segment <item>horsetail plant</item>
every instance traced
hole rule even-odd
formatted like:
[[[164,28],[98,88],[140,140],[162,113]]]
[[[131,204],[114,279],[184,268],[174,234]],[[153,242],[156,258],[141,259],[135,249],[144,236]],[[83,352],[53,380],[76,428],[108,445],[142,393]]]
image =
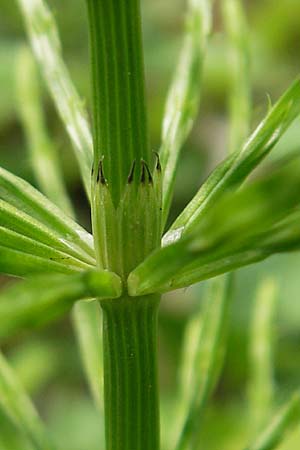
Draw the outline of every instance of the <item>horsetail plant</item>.
[[[300,162],[298,158],[243,186],[248,177],[273,148],[300,112],[300,81],[296,80],[278,100],[252,134],[245,139],[249,124],[249,92],[246,78],[247,60],[245,42],[240,40],[242,11],[237,0],[227,1],[225,15],[229,37],[237,56],[236,75],[232,88],[231,129],[231,153],[212,173],[171,227],[164,233],[172,197],[174,182],[179,164],[180,149],[192,127],[198,110],[200,85],[205,52],[211,30],[212,0],[189,0],[184,43],[175,77],[167,100],[160,153],[152,153],[148,135],[140,9],[140,0],[86,0],[89,26],[92,80],[93,130],[91,134],[84,105],[78,95],[62,58],[59,38],[54,19],[44,0],[16,0],[24,17],[32,49],[59,114],[73,145],[87,195],[91,202],[92,236],[71,218],[72,206],[60,198],[64,189],[58,174],[55,184],[61,188],[59,196],[47,189],[41,174],[39,183],[49,199],[26,182],[5,170],[0,168],[0,269],[2,273],[28,279],[0,294],[0,334],[3,338],[23,327],[31,327],[61,316],[77,301],[97,299],[102,309],[103,337],[105,436],[107,450],[160,450],[159,394],[157,371],[157,314],[162,292],[184,287],[263,259],[274,253],[295,250],[300,244],[300,207],[298,194],[300,186]],[[207,310],[205,323],[198,338],[200,348],[194,361],[202,375],[200,389],[195,399],[187,392],[185,399],[186,416],[176,449],[197,448],[193,431],[196,417],[200,414],[215,384],[222,361],[222,337],[226,331],[230,279],[226,276],[214,285],[214,308]],[[45,134],[40,110],[21,111],[34,162],[40,158],[39,148],[48,144],[36,138]],[[265,437],[251,448],[272,449],[299,408],[296,396]],[[99,397],[100,380],[94,379],[95,371],[100,372],[95,348],[90,352],[77,321],[78,333],[95,397]],[[38,425],[37,434],[33,433],[31,443],[38,450],[53,448],[44,438],[43,426]],[[100,343],[100,338],[89,329],[88,342]],[[33,105],[36,92],[32,92],[26,100]],[[82,315],[90,327],[90,315],[82,310]],[[238,88],[243,88],[243,101],[239,101]],[[0,379],[8,370],[0,365]]]

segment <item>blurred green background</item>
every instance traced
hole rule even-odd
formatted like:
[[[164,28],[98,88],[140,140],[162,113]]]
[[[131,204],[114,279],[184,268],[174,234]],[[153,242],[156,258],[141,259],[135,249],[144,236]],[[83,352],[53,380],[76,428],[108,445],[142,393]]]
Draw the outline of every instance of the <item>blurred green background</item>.
[[[221,378],[206,416],[203,434],[203,447],[207,450],[227,450],[243,449],[251,432],[247,394],[249,382],[249,333],[254,298],[258,283],[267,275],[276,277],[279,287],[273,330],[274,338],[274,362],[275,406],[285,400],[292,391],[300,386],[300,255],[296,253],[272,258],[263,263],[238,271],[236,279],[235,298],[231,313],[230,336],[225,365]],[[2,343],[2,347],[33,397],[42,415],[60,446],[66,450],[98,449],[103,435],[102,419],[93,404],[85,381],[78,350],[70,322],[68,318],[46,328],[20,334],[13,339]],[[253,107],[252,129],[267,112],[269,95],[273,102],[299,73],[300,63],[300,0],[250,0],[244,2],[250,30],[252,66],[251,70]],[[214,28],[205,65],[202,100],[197,122],[184,148],[178,176],[171,218],[175,217],[196,191],[201,182],[226,153],[228,111],[227,107],[230,66],[228,62],[219,2],[215,6]],[[144,19],[144,38],[151,145],[156,151],[159,147],[164,102],[181,43],[185,4],[184,0],[142,0]],[[33,177],[18,112],[18,102],[16,91],[16,55],[25,38],[23,24],[15,2],[11,0],[0,0],[1,9],[0,26],[0,165],[34,183]],[[164,440],[174,405],[182,339],[187,322],[202,301],[203,284],[164,297],[160,312],[160,364],[163,434]],[[59,25],[65,59],[80,93],[90,108],[87,25],[84,0],[48,0]],[[67,136],[44,88],[44,104],[49,132],[59,151],[67,185],[82,224],[90,229],[89,210]],[[13,426],[5,417],[0,415],[0,450],[26,450]],[[298,150],[300,145],[300,122],[297,120],[267,160]],[[288,437],[280,450],[295,450],[300,447],[300,425],[298,430]],[[1,283],[6,284],[9,279],[2,278]]]

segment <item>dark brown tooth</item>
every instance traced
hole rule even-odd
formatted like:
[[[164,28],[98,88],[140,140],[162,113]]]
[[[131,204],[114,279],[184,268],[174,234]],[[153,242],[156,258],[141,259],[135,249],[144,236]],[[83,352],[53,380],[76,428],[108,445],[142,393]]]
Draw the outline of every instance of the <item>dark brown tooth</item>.
[[[142,171],[141,174],[141,182],[144,183],[147,181],[146,178],[147,177],[148,177],[148,181],[151,185],[152,181],[152,176],[149,168],[147,164],[144,160],[141,160]]]
[[[93,176],[94,172],[94,163],[93,163],[91,171],[91,176]]]
[[[145,164],[146,169],[148,176],[148,180],[151,185],[153,181],[151,172],[146,162]]]
[[[155,154],[156,158],[156,170],[159,172],[161,172],[161,168],[160,157],[158,152],[154,151],[153,153]]]
[[[101,184],[105,185],[106,183],[106,181],[103,170],[103,161],[102,158],[99,162],[97,178],[97,184],[100,181]]]
[[[146,172],[145,161],[143,160],[141,160],[141,183],[145,183],[146,179]]]
[[[135,170],[136,164],[136,160],[134,160],[127,180],[128,184],[131,184],[133,182]]]

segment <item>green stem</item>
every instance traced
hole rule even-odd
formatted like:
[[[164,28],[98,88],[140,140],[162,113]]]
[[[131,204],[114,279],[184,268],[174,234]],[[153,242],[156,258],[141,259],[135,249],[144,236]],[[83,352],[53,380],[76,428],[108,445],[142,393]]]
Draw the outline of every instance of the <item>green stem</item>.
[[[155,296],[136,298],[124,297],[117,300],[105,301],[101,302],[103,313],[104,367],[105,414],[106,450],[159,450],[159,409],[157,367],[157,313],[159,298]]]
[[[126,293],[128,274],[160,244],[161,177],[159,160],[153,172],[150,167],[151,155],[148,142],[144,86],[144,71],[140,9],[140,0],[86,0],[88,9],[92,71],[94,118],[93,116],[94,160],[92,183],[92,219],[94,240],[98,267],[111,270],[121,276]],[[148,296],[132,299],[125,294],[121,299],[101,302],[103,318],[104,373],[106,450],[159,450],[159,414],[156,347],[157,308],[160,300],[156,297]]]
[[[98,266],[116,272],[126,282],[128,274],[155,248],[160,245],[161,178],[157,167],[153,171],[150,163],[152,159],[148,142],[144,86],[144,71],[140,9],[140,0],[86,0],[88,8],[93,92],[94,125],[93,129],[94,147],[94,160],[92,182],[92,222],[96,256]]]
[[[133,161],[143,159],[148,163],[150,159],[150,151],[148,143],[144,85],[144,69],[140,9],[140,0],[87,0],[88,9],[92,73],[94,121],[94,157],[95,177],[100,160],[103,159],[104,174],[108,182],[114,205],[117,206],[122,195]],[[136,170],[140,173],[139,163]]]

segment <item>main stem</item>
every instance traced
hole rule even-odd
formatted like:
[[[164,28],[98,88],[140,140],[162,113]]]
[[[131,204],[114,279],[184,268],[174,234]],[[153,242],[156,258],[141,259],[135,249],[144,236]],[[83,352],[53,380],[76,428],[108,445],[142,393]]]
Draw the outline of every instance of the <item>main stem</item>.
[[[136,298],[127,296],[127,278],[130,272],[160,244],[161,177],[159,160],[155,169],[151,171],[151,154],[148,142],[144,88],[144,72],[140,9],[140,0],[86,0],[88,8],[93,94],[93,113],[94,163],[92,174],[92,221],[96,255],[98,267],[115,272],[122,278],[124,289],[123,297],[113,300],[102,301],[103,319],[105,422],[106,450],[159,450],[159,408],[157,370],[157,313],[159,298],[151,296]]]
[[[103,160],[103,169],[115,207],[119,203],[131,168],[134,160],[136,160],[138,173],[140,173],[140,160],[143,159],[149,163],[151,153],[148,138],[145,100],[144,69],[140,10],[140,0],[86,0],[88,8],[93,95],[94,174],[96,178],[99,161]]]
[[[125,297],[114,301],[103,301],[101,304],[103,312],[104,364],[105,414],[106,427],[105,431],[106,441],[106,450],[159,450],[159,417],[158,394],[157,365],[157,312],[159,299],[153,295],[148,297],[134,298]]]

